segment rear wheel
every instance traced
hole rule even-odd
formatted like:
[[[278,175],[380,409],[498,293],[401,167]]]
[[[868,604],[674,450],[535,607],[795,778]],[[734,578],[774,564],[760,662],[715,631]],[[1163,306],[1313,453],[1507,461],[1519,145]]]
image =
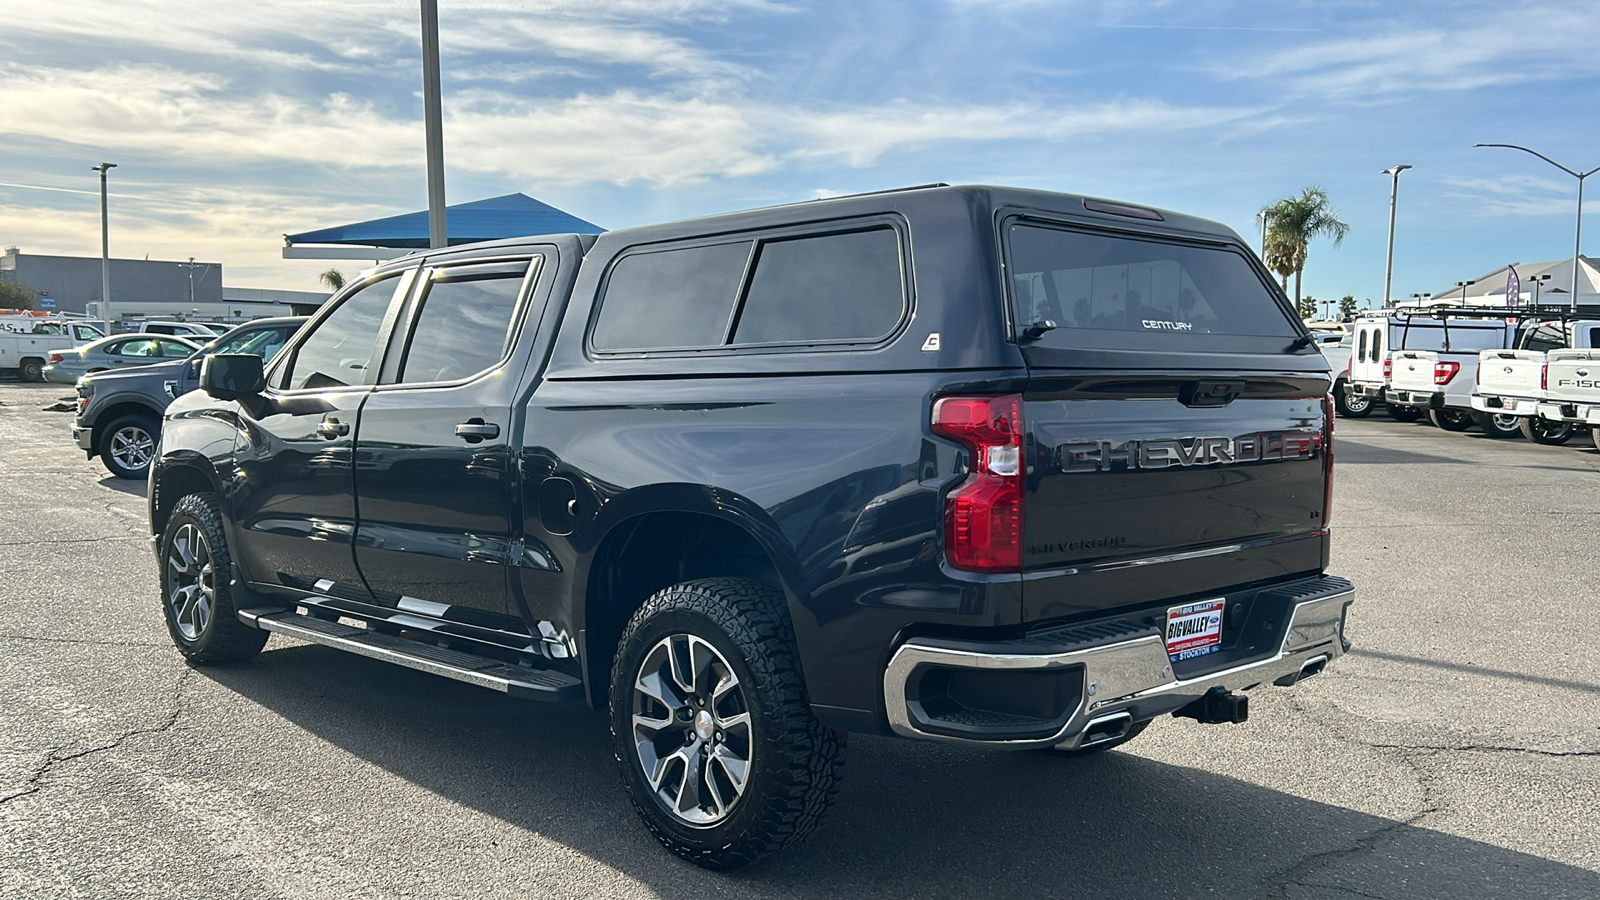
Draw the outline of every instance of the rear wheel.
[[[637,813],[661,843],[687,861],[718,870],[740,867],[801,840],[815,828],[834,795],[842,762],[843,736],[819,723],[811,713],[783,593],[767,584],[743,579],[714,578],[687,582],[656,593],[634,615],[621,637],[612,670],[610,700],[613,740],[622,778]]]
[[[1334,387],[1333,396],[1337,412],[1340,416],[1352,418],[1360,418],[1368,416],[1372,412],[1374,404],[1371,398],[1350,393],[1348,383],[1341,382]]]
[[[141,414],[131,414],[117,418],[105,428],[99,455],[107,469],[116,477],[128,479],[143,479],[147,477],[160,431],[160,422],[152,416]]]
[[[1396,420],[1402,422],[1414,422],[1420,419],[1423,415],[1422,410],[1413,407],[1401,406],[1393,404],[1385,404],[1386,410],[1391,417]]]
[[[1522,422],[1526,420],[1515,415],[1497,414],[1484,412],[1473,416],[1476,422],[1486,435],[1497,438],[1513,438],[1523,435]]]
[[[1523,418],[1520,423],[1520,430],[1526,438],[1539,444],[1552,445],[1566,444],[1573,436],[1576,427],[1571,423],[1555,422],[1535,416]]]
[[[232,585],[232,563],[223,528],[221,511],[215,496],[207,492],[185,496],[175,504],[160,544],[160,578],[164,617],[171,637],[178,650],[194,664],[207,664],[241,661],[257,655],[268,640],[268,632],[249,627],[238,621],[235,590]]]
[[[27,382],[39,382],[43,380],[43,363],[37,359],[23,359],[18,366],[20,380]]]
[[[1600,428],[1592,427],[1589,429],[1592,442],[1597,449],[1600,449]]]
[[[1464,411],[1445,408],[1446,409],[1430,409],[1427,413],[1430,422],[1443,430],[1455,432],[1465,431],[1473,425],[1474,421],[1471,415]]]

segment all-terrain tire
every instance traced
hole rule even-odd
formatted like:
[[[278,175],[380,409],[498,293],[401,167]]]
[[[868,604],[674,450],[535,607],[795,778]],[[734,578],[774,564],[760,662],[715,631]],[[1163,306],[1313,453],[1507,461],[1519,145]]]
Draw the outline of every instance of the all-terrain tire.
[[[148,476],[150,462],[154,456],[160,435],[161,421],[152,414],[131,413],[119,417],[98,430],[98,454],[109,472],[120,479],[142,480]]]
[[[1385,407],[1388,414],[1395,420],[1408,423],[1418,421],[1423,415],[1423,411],[1417,408],[1385,403]]]
[[[1428,409],[1427,414],[1429,421],[1437,427],[1447,431],[1460,432],[1468,430],[1474,423],[1473,417],[1468,413],[1459,410],[1443,409]]]
[[[160,579],[163,615],[175,646],[192,663],[201,665],[244,661],[260,653],[270,634],[243,624],[237,617],[236,592],[232,585],[232,564],[218,501],[211,492],[186,495],[175,504],[160,543]]]
[[[1523,418],[1520,426],[1523,436],[1536,443],[1546,445],[1559,445],[1567,443],[1574,435],[1577,427],[1572,423],[1550,421],[1537,416]]]
[[[1041,752],[1054,756],[1071,757],[1080,757],[1094,755],[1123,745],[1137,737],[1148,728],[1152,720],[1145,720],[1133,723],[1128,732],[1119,738],[1086,747],[1071,749],[1047,748]]]
[[[1349,391],[1348,383],[1342,380],[1335,385],[1332,393],[1338,415],[1349,418],[1363,418],[1371,414],[1375,405],[1374,401],[1370,397],[1352,395]]]
[[[1521,424],[1526,418],[1504,415],[1497,415],[1486,412],[1479,412],[1474,414],[1473,419],[1479,427],[1487,436],[1495,438],[1514,438],[1522,436],[1524,432]]]
[[[726,870],[746,865],[806,838],[817,826],[836,793],[843,761],[844,735],[821,724],[811,711],[784,595],[774,587],[748,579],[714,578],[684,582],[656,593],[632,616],[620,639],[611,674],[610,707],[615,753],[623,783],[640,818],[662,844],[684,859],[709,869]],[[673,721],[669,704],[656,705],[650,694],[635,687],[647,682],[664,644],[670,653],[680,640],[688,649],[691,671],[694,652],[714,651],[735,679],[738,705],[749,717],[745,732],[746,774],[742,790],[715,821],[695,823],[672,809],[646,777],[644,755],[663,762],[655,769],[658,785],[684,784],[674,773],[696,771],[694,801],[719,790],[710,786],[714,748],[694,752],[695,768],[661,755],[660,746],[694,745],[697,736],[686,731],[658,746],[653,740],[665,732],[638,723]],[[679,684],[671,687],[687,709],[691,701]],[[708,710],[722,701],[714,699],[697,709]],[[684,795],[680,789],[675,806],[682,810]],[[707,815],[698,805],[688,814]],[[724,673],[716,684],[729,683]],[[719,784],[727,785],[725,768]]]

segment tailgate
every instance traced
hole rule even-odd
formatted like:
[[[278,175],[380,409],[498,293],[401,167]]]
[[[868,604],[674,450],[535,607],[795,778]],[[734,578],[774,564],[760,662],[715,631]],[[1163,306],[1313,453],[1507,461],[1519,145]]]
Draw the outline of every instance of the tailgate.
[[[1428,393],[1438,390],[1434,380],[1434,367],[1439,358],[1437,353],[1430,351],[1400,350],[1393,353],[1390,385],[1392,390]]]
[[[1319,377],[1251,373],[1058,375],[1033,373],[1025,394],[1024,420],[1029,432],[1029,465],[1024,506],[1024,606],[1028,619],[1070,615],[1222,590],[1252,580],[1275,577],[1320,566],[1319,548],[1274,546],[1285,539],[1317,536],[1324,527],[1326,478],[1324,443],[1326,381]],[[1219,384],[1238,395],[1224,405],[1208,405],[1195,399]],[[1095,573],[1108,577],[1054,577]]]
[[[1485,350],[1480,353],[1477,374],[1477,393],[1494,396],[1535,397],[1540,395],[1541,380],[1545,357],[1543,352],[1522,350]]]
[[[1553,350],[1548,354],[1547,395],[1550,399],[1591,404],[1600,403],[1600,350]]]

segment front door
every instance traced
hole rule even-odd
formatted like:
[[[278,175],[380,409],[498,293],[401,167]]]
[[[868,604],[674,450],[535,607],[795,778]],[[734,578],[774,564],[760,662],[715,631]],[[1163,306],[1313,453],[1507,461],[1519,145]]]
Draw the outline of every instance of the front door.
[[[512,534],[513,458],[508,449],[512,393],[522,365],[509,354],[520,327],[536,328],[539,312],[530,308],[541,257],[440,265],[426,269],[391,341],[380,384],[363,407],[356,453],[356,483],[361,516],[355,554],[362,574],[374,593],[408,611],[494,628],[505,625]]]
[[[235,452],[237,471],[232,481],[237,535],[237,555],[250,581],[267,586],[363,599],[369,596],[355,565],[352,544],[357,530],[352,457],[361,404],[373,389],[387,337],[411,277],[392,273],[364,285],[342,298],[290,346],[269,373],[269,387],[259,404],[241,404],[241,437]]]

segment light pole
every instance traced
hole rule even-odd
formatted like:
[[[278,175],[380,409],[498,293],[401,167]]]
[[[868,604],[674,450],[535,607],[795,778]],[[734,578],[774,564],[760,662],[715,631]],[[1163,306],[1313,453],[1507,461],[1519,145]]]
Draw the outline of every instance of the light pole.
[[[1384,304],[1388,303],[1392,280],[1392,268],[1396,214],[1398,182],[1400,172],[1413,167],[1407,164],[1400,164],[1382,171],[1392,176],[1391,191],[1384,291]]]
[[[429,232],[430,248],[437,249],[447,246],[447,238],[442,127],[442,112],[437,0],[421,0],[421,20],[425,114],[426,160],[429,208]]]
[[[1413,293],[1409,296],[1416,301],[1416,305],[1419,307],[1423,306],[1427,301],[1431,299],[1431,293]]]
[[[97,171],[99,175],[102,234],[102,280],[101,313],[107,335],[113,334],[113,330],[110,306],[109,244],[107,194],[107,171],[118,164],[103,162],[98,165],[91,167],[91,171]]]
[[[1270,215],[1269,211],[1264,209],[1259,211],[1257,217],[1259,222],[1261,235],[1259,255],[1264,263],[1265,246]]]
[[[1548,272],[1536,276],[1532,276],[1530,280],[1533,282],[1534,289],[1533,306],[1536,307],[1539,305],[1539,296],[1541,287],[1543,282],[1549,280],[1551,276]]]
[[[1600,167],[1581,173],[1567,167],[1532,149],[1518,145],[1506,144],[1476,144],[1475,147],[1496,147],[1520,150],[1534,155],[1578,179],[1577,212],[1570,304],[1575,311],[1578,301],[1580,255],[1581,247],[1581,226],[1583,206],[1583,186],[1586,178],[1600,171]]]
[[[1455,286],[1461,289],[1461,306],[1467,306],[1466,295],[1466,288],[1475,283],[1475,280],[1470,280],[1466,281],[1457,281]]]

